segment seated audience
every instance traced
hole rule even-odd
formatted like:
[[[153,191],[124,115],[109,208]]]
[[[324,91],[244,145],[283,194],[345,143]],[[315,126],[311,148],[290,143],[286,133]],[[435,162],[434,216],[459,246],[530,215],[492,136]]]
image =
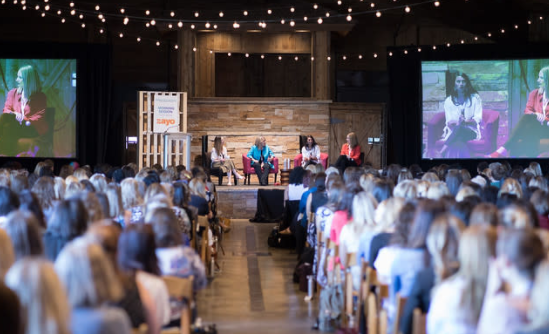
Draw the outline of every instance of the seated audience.
[[[119,281],[116,276],[113,268],[101,247],[82,239],[77,239],[66,245],[60,253],[55,262],[55,269],[66,290],[69,303],[72,308],[70,329],[73,334],[91,334],[114,333],[127,334],[131,333],[131,326],[127,314],[120,308],[107,305],[118,301],[122,297],[123,291]]]
[[[5,279],[6,285],[14,291],[19,296],[22,317],[25,329],[23,333],[28,334],[44,333],[42,334],[68,334],[85,333],[81,331],[79,332],[71,331],[69,326],[70,316],[70,308],[65,291],[51,263],[43,259],[35,258],[26,258],[18,261],[8,272]],[[7,315],[3,313],[3,318]]]
[[[42,233],[37,220],[32,213],[24,211],[17,210],[8,215],[6,223],[4,228],[11,240],[15,254],[15,259],[19,260],[25,257],[34,256],[39,256],[43,255],[44,251],[42,240]]]

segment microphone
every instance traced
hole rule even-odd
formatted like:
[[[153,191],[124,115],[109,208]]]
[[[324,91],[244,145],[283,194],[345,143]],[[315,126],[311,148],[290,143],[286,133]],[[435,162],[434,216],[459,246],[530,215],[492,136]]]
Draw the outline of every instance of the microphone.
[[[179,124],[174,124],[167,127],[163,133],[164,134],[165,134],[172,128],[177,127],[181,124],[177,123]]]

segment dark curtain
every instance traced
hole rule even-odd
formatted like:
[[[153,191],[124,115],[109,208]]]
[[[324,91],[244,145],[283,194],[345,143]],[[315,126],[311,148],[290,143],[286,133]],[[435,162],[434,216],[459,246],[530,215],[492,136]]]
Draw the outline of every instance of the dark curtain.
[[[87,46],[87,52],[80,57],[78,73],[83,75],[78,79],[77,94],[78,111],[77,123],[78,153],[81,163],[93,165],[101,162],[105,162],[115,165],[121,163],[120,159],[123,155],[120,150],[124,142],[122,124],[119,120],[121,111],[115,112],[112,108],[112,50],[110,46],[104,45]]]

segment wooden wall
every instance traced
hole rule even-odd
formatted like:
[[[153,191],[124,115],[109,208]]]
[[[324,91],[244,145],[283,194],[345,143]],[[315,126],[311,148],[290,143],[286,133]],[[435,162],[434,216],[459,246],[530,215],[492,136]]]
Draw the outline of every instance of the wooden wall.
[[[237,167],[241,170],[242,164],[241,154],[246,154],[257,136],[264,135],[268,144],[279,159],[280,168],[282,168],[284,159],[289,157],[292,161],[299,151],[299,135],[313,135],[320,146],[323,152],[327,152],[329,143],[329,106],[331,101],[323,101],[308,99],[227,99],[214,98],[210,99],[191,98],[188,102],[188,131],[193,135],[191,153],[192,161],[197,165],[202,165],[201,156],[201,138],[204,134],[209,136],[209,152],[213,144],[213,140],[216,135],[227,136],[227,148]]]
[[[365,161],[369,162],[376,168],[382,168],[386,163],[386,140],[384,140],[385,128],[385,104],[349,103],[332,103],[330,106],[330,143],[329,148],[330,162],[334,163],[339,155],[342,146],[345,142],[346,136],[349,132],[356,132],[359,142],[365,155]],[[380,141],[369,144],[368,138],[379,138]]]
[[[280,33],[276,34],[260,33],[250,33],[246,32],[238,33],[228,33],[218,32],[212,33],[206,32],[196,34],[196,38],[195,97],[212,97],[217,96],[215,90],[215,75],[216,71],[215,56],[216,53],[229,53],[272,54],[306,54],[310,57],[311,51],[311,33]]]

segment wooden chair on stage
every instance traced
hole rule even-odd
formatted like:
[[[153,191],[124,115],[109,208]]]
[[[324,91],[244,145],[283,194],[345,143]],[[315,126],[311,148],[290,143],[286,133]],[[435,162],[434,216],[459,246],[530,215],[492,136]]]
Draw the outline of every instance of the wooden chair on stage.
[[[193,277],[183,278],[172,276],[163,276],[162,278],[166,286],[170,297],[177,300],[184,301],[182,310],[181,311],[181,319],[179,328],[168,328],[161,331],[161,334],[191,334],[192,311],[193,303],[194,305]]]

